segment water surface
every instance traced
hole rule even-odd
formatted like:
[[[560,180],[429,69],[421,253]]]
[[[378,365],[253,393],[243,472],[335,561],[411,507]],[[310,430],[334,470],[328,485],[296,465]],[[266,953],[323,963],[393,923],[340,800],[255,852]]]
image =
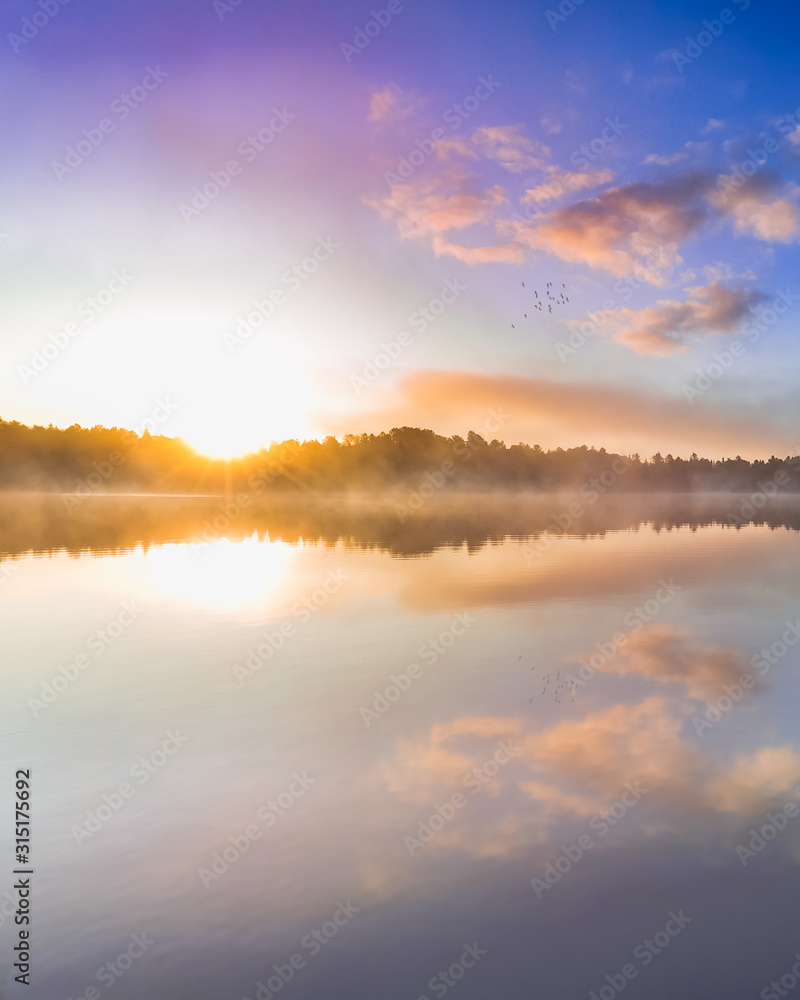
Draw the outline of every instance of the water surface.
[[[626,995],[654,999],[756,996],[795,963],[800,819],[790,818],[762,850],[736,851],[787,804],[800,803],[797,652],[800,501],[776,500],[755,523],[730,524],[738,497],[621,498],[584,512],[563,530],[552,530],[552,514],[566,510],[567,497],[434,501],[402,523],[390,502],[261,504],[212,529],[225,498],[91,498],[70,511],[59,497],[3,497],[0,533],[4,695],[4,788],[19,766],[33,769],[34,985],[17,986],[8,970],[6,996],[76,999],[91,986],[116,997],[293,998],[468,998],[611,997],[623,979]],[[147,945],[119,976],[96,973],[128,948],[135,934]],[[8,956],[15,930],[5,914],[0,931]]]

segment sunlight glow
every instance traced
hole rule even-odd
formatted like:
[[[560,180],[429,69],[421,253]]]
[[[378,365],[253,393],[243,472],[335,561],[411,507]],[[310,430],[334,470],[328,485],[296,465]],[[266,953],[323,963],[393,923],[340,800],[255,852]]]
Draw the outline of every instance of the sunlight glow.
[[[210,607],[228,608],[267,601],[284,587],[297,549],[282,542],[260,542],[253,536],[236,544],[224,538],[196,548],[190,545],[170,545],[151,550],[146,556],[150,587],[154,590],[188,602]]]

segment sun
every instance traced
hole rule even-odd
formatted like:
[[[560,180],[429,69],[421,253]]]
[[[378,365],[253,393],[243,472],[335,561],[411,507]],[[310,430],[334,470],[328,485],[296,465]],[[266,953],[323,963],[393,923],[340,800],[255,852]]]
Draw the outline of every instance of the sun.
[[[315,437],[308,417],[314,408],[315,394],[308,378],[298,365],[289,363],[288,359],[280,359],[280,363],[273,361],[269,368],[256,364],[240,367],[234,372],[218,373],[216,379],[207,380],[203,397],[194,396],[180,414],[180,436],[197,451],[212,458],[230,459],[257,452],[274,441]]]
[[[195,451],[208,458],[230,460],[256,452],[264,445],[268,445],[274,435],[266,434],[266,441],[259,435],[249,434],[241,429],[217,426],[210,427],[198,427],[195,431],[183,435],[184,439]]]

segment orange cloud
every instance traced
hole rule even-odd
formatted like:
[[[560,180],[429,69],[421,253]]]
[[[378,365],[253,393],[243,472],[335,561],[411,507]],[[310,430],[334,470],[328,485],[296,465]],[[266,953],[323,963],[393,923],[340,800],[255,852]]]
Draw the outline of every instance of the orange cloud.
[[[546,183],[527,190],[521,200],[522,204],[536,203],[562,196],[566,193],[604,185],[611,182],[615,176],[608,168],[584,172],[560,172],[556,170],[550,174]]]
[[[656,306],[636,310],[625,308],[606,310],[590,314],[599,329],[613,331],[613,341],[627,346],[637,353],[666,357],[678,351],[688,351],[688,341],[691,336],[703,337],[732,332],[753,306],[763,299],[763,294],[747,289],[729,289],[716,280],[707,286],[689,288],[690,298],[683,302],[672,300],[659,300]]]
[[[636,673],[661,683],[681,683],[691,697],[698,699],[717,698],[723,691],[723,685],[735,683],[748,666],[737,650],[706,646],[689,637],[686,632],[668,624],[658,623],[627,635],[618,652],[603,668],[605,672],[623,675]]]
[[[394,426],[425,426],[444,434],[465,433],[466,428],[481,431],[490,409],[501,407],[508,417],[496,435],[506,440],[538,443],[545,447],[593,445],[623,452],[639,451],[647,455],[660,451],[687,455],[694,451],[712,456],[786,454],[796,446],[796,435],[791,426],[774,425],[756,402],[750,407],[740,402],[735,413],[721,410],[702,398],[689,407],[683,396],[665,397],[648,390],[590,383],[571,383],[532,377],[449,371],[417,371],[406,376],[394,388],[376,392],[371,398],[384,401],[371,410],[344,413],[334,419],[320,415],[320,421],[328,433],[350,433],[356,425],[375,432]]]
[[[636,705],[616,704],[579,720],[563,722],[543,732],[528,736],[523,743],[535,770],[586,784],[597,792],[614,799],[626,782],[637,778],[650,787],[669,787],[686,784],[698,770],[696,747],[681,742],[682,720],[673,714],[667,702],[659,697],[651,697]]]
[[[433,838],[429,850],[464,849],[477,856],[500,856],[550,840],[552,830],[565,818],[602,814],[632,784],[648,800],[729,822],[725,813],[741,818],[758,814],[770,801],[800,778],[800,755],[791,747],[764,747],[722,765],[704,753],[697,740],[683,738],[683,717],[669,701],[653,696],[637,704],[614,704],[579,719],[566,720],[543,730],[526,733],[523,719],[467,716],[435,727],[426,735],[399,741],[395,753],[366,776],[373,796],[384,802],[381,814],[397,815],[392,803],[414,804],[424,812],[464,787],[464,777],[493,756],[499,739],[507,740],[516,753],[484,786],[477,806],[467,808]],[[403,806],[404,822],[409,811]]]
[[[800,756],[791,746],[762,748],[749,757],[743,756],[737,757],[731,767],[711,780],[708,786],[709,797],[721,810],[742,815],[752,814],[763,807],[775,796],[797,782],[800,777]]]

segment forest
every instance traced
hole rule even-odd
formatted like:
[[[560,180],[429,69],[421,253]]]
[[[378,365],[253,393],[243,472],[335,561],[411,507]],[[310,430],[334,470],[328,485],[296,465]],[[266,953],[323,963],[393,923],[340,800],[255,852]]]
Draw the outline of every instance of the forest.
[[[767,494],[800,492],[800,455],[748,461],[740,457],[713,459],[655,454],[648,459],[585,446],[549,449],[523,443],[508,445],[499,440],[488,441],[474,432],[446,437],[426,429],[402,427],[375,434],[346,435],[341,439],[274,442],[258,452],[227,461],[204,457],[179,438],[137,433],[114,427],[28,427],[16,421],[0,421],[0,489],[90,495],[100,493],[220,494],[232,491],[263,494],[304,491],[315,494],[408,490],[425,496],[435,492],[467,491],[474,492],[562,491],[595,492],[761,492]]]

